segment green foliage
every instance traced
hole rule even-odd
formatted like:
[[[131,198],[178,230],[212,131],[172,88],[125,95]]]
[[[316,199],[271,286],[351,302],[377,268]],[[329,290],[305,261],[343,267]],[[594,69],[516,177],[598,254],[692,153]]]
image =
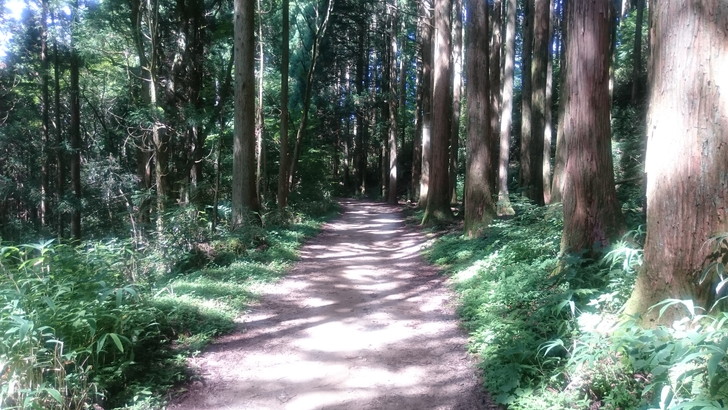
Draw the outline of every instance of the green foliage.
[[[646,135],[643,108],[630,106],[623,107],[615,106],[612,111],[613,155],[615,167],[615,176],[617,183],[617,197],[623,205],[623,212],[627,219],[627,223],[632,226],[644,223],[645,191],[645,179],[644,168]]]
[[[643,376],[640,384],[643,402],[660,409],[670,408],[703,409],[724,408],[728,403],[728,360],[726,354],[728,347],[728,314],[721,312],[710,314],[697,314],[702,309],[693,305],[692,301],[669,300],[655,306],[663,312],[668,306],[681,305],[689,312],[689,316],[668,328],[644,329],[633,322],[627,321],[619,326],[611,337],[614,351],[623,355],[635,375]]]
[[[255,297],[250,286],[279,279],[296,256],[296,249],[304,239],[316,233],[321,220],[296,213],[297,223],[264,227],[249,226],[230,234],[222,230],[212,234],[206,215],[191,208],[181,208],[165,216],[167,229],[154,244],[115,240],[89,241],[75,247],[48,242],[0,247],[0,408],[82,409],[98,402],[106,408],[161,408],[165,403],[160,399],[169,388],[187,379],[185,356],[199,351],[213,337],[235,329],[234,320]],[[312,208],[331,211],[330,206],[321,204]]]
[[[99,380],[98,375],[111,370],[136,365],[136,347],[142,345],[158,345],[160,341],[155,312],[145,305],[136,287],[127,282],[121,270],[117,270],[106,247],[72,248],[61,245],[52,245],[50,241],[37,244],[1,248],[0,253],[0,309],[3,313],[0,323],[0,360],[4,381],[0,394],[0,403],[6,407],[41,408],[82,408],[86,403],[102,399],[102,391],[113,387],[108,380]]]
[[[474,239],[452,234],[440,237],[428,251],[429,260],[445,267],[453,276],[460,299],[460,314],[471,337],[470,348],[480,356],[486,389],[500,402],[514,409],[571,408],[575,409],[602,408],[618,409],[653,408],[713,409],[728,406],[728,314],[720,311],[720,297],[708,313],[690,301],[670,300],[653,307],[659,311],[679,307],[687,311],[688,317],[668,328],[644,329],[634,321],[621,319],[622,307],[629,296],[642,261],[641,243],[645,233],[640,227],[613,245],[600,262],[588,261],[576,254],[558,258],[561,224],[559,208],[536,208],[514,201],[518,216],[512,219],[495,221],[483,237]],[[725,237],[719,235],[708,245],[714,249],[704,277],[722,291],[725,284]]]
[[[616,60],[615,69],[615,77],[618,87],[622,85],[631,85],[631,81],[632,69],[634,65],[634,48],[637,10],[633,9],[621,20],[619,29],[615,53]],[[648,46],[648,32],[649,28],[647,11],[644,15],[641,35],[642,39],[641,44],[642,48],[641,53],[643,66],[639,68],[639,72],[642,77],[646,74],[646,57],[649,53]]]
[[[555,350],[547,357],[537,354],[541,344],[571,330],[569,324],[570,310],[565,306],[560,306],[562,300],[569,297],[569,287],[555,279],[544,280],[558,264],[557,252],[560,236],[559,213],[545,208],[535,208],[523,203],[515,202],[520,215],[512,220],[494,222],[484,238],[468,239],[459,235],[449,235],[440,239],[428,253],[429,260],[448,267],[455,277],[461,297],[460,313],[472,338],[471,348],[481,356],[487,390],[501,403],[510,403],[537,380],[544,379],[561,359]]]

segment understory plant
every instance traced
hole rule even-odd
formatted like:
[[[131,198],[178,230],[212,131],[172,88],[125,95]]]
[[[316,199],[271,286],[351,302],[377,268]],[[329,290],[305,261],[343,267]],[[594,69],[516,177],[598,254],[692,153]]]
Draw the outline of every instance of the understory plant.
[[[250,285],[277,280],[296,257],[296,250],[302,241],[316,233],[322,220],[332,214],[330,201],[325,212],[314,216],[293,212],[288,224],[248,227],[230,233],[224,226],[213,232],[204,213],[185,209],[167,217],[164,232],[146,241],[113,239],[88,241],[74,245],[45,241],[36,244],[0,245],[0,409],[84,409],[100,406],[104,408],[162,409],[169,390],[189,378],[185,358],[198,352],[212,338],[233,329],[235,319],[255,297]]]
[[[479,356],[486,390],[500,403],[511,409],[669,409],[711,409],[728,407],[728,314],[721,310],[721,292],[712,308],[704,309],[687,300],[668,300],[654,307],[659,312],[676,305],[686,310],[686,318],[669,326],[645,329],[636,320],[622,316],[622,307],[629,296],[642,261],[641,243],[645,234],[638,226],[610,248],[601,260],[588,260],[582,255],[558,256],[561,227],[560,209],[556,206],[538,208],[513,200],[519,214],[515,218],[495,221],[481,238],[470,239],[456,233],[438,238],[427,252],[429,259],[442,266],[451,274],[460,298],[459,312],[470,335],[470,348]],[[710,264],[718,292],[728,283],[720,266]]]
[[[96,377],[102,373],[135,365],[137,348],[158,345],[162,340],[155,312],[144,304],[136,287],[127,281],[123,271],[100,255],[107,250],[99,251],[98,247],[76,248],[64,245],[54,245],[49,241],[32,245],[6,246],[0,249],[0,372],[3,382],[0,392],[0,402],[4,408],[80,408],[91,402],[104,402],[107,382]]]

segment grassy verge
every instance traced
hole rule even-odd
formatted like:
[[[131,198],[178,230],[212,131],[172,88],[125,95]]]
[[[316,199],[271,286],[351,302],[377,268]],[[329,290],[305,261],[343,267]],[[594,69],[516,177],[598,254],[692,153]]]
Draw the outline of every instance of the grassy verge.
[[[145,247],[118,240],[90,242],[74,247],[47,242],[37,244],[0,247],[0,408],[83,409],[97,403],[105,408],[162,409],[167,390],[189,378],[184,359],[198,352],[213,338],[234,329],[234,321],[256,297],[252,289],[255,284],[271,282],[280,278],[297,257],[297,249],[305,239],[316,234],[322,222],[333,215],[333,207],[320,208],[316,217],[308,215],[286,216],[287,222],[232,233],[221,231],[214,235],[203,235],[199,219],[183,221],[179,217],[163,237]]]
[[[453,278],[460,300],[459,312],[470,335],[470,348],[479,355],[486,389],[501,403],[512,409],[677,408],[721,408],[728,403],[728,361],[725,354],[728,343],[728,315],[717,310],[703,315],[696,307],[691,318],[670,328],[643,329],[621,314],[621,308],[630,294],[641,259],[640,231],[633,231],[628,240],[617,242],[601,261],[586,260],[579,255],[571,255],[559,260],[558,254],[562,225],[560,209],[553,207],[536,208],[524,203],[515,203],[519,215],[511,220],[496,220],[482,238],[469,239],[456,232],[439,237],[427,252],[429,260],[443,267]],[[666,303],[690,305],[690,301],[667,301]]]

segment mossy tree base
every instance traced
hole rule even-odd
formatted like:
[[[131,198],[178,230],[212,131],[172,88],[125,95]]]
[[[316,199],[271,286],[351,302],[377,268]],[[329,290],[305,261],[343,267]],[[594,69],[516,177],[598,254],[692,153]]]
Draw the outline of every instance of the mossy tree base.
[[[499,199],[496,205],[496,215],[500,217],[509,216],[515,216],[515,211],[508,197]]]
[[[426,210],[423,217],[421,224],[425,226],[431,226],[446,225],[451,223],[455,220],[451,210],[448,208],[445,209],[431,210]]]

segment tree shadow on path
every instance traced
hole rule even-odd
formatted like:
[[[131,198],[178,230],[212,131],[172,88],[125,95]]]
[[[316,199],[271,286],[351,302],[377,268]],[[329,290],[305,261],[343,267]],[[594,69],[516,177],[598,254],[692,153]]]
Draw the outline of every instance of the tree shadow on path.
[[[466,339],[457,322],[452,304],[453,296],[447,289],[444,276],[424,262],[419,253],[427,238],[415,227],[406,225],[398,207],[344,199],[342,216],[325,225],[322,233],[302,247],[300,260],[285,279],[264,289],[260,304],[242,319],[239,331],[218,340],[201,356],[190,361],[202,377],[170,409],[473,409],[496,408],[482,390],[473,359],[466,351]]]

